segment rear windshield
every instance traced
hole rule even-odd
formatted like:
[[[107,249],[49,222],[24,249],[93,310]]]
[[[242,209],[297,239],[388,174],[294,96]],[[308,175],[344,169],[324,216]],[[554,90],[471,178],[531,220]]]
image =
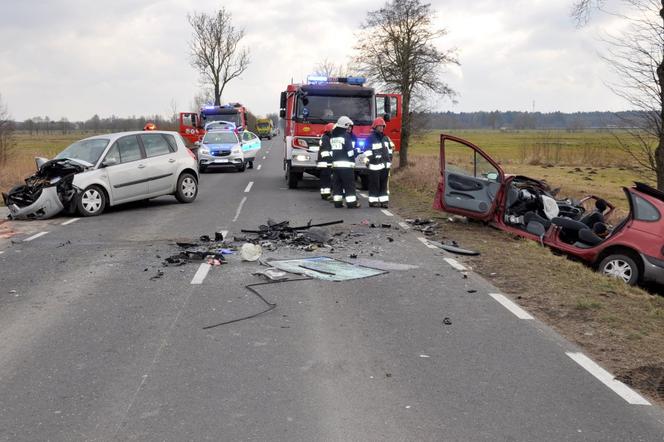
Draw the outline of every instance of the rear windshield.
[[[237,144],[238,140],[236,134],[232,132],[212,132],[206,134],[203,140],[203,143],[208,144]]]
[[[55,157],[57,159],[66,159],[64,158],[82,160],[95,165],[107,146],[110,140],[101,138],[96,138],[94,139],[88,139],[75,142],[69,146]]]

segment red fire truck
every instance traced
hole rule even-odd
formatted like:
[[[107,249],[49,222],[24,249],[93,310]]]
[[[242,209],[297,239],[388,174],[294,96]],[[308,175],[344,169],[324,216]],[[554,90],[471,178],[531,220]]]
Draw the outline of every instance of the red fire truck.
[[[376,94],[373,88],[365,87],[365,79],[360,77],[333,77],[309,76],[306,84],[289,84],[286,91],[281,93],[280,108],[280,116],[285,120],[284,143],[284,169],[289,188],[296,188],[305,173],[318,176],[316,161],[320,138],[327,123],[335,123],[340,116],[349,116],[354,123],[353,133],[357,140],[355,145],[359,154],[356,160],[356,175],[361,179],[362,187],[367,188],[367,170],[364,164],[364,151],[367,147],[366,140],[370,133],[373,119],[380,115],[388,122],[385,131],[399,150],[400,146],[402,115],[400,94]]]
[[[218,121],[225,121],[233,123],[240,130],[246,129],[247,121],[246,115],[247,111],[245,107],[239,103],[229,103],[229,104],[217,106],[213,105],[206,105],[202,107],[198,113],[180,113],[180,118],[179,133],[186,139],[192,143],[200,141],[206,132],[206,125]]]

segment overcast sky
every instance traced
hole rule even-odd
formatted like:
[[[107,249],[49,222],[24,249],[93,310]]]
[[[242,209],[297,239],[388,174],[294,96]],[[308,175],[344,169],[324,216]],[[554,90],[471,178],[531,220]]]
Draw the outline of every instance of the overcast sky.
[[[190,67],[188,43],[192,35],[185,15],[193,11],[213,12],[222,5],[232,12],[238,26],[246,29],[245,43],[250,49],[252,62],[245,74],[229,84],[222,100],[242,102],[258,115],[278,111],[279,94],[292,79],[303,79],[322,58],[346,64],[354,44],[354,34],[370,10],[380,8],[385,0],[194,0],[116,0],[112,1],[56,0],[3,2],[0,18],[0,93],[12,116],[19,121],[36,115],[57,119],[84,120],[96,113],[101,116],[168,115],[173,101],[181,111],[189,111],[200,85],[198,73]],[[601,31],[618,26],[610,17],[597,17],[586,29],[576,29],[569,16],[572,0],[432,0],[437,25],[448,29],[448,35],[436,43],[442,48],[457,47],[461,66],[447,71],[443,78],[458,92],[457,103],[439,99],[434,106],[440,111],[514,110],[561,111],[622,110],[629,107],[606,88],[612,76],[598,56]]]

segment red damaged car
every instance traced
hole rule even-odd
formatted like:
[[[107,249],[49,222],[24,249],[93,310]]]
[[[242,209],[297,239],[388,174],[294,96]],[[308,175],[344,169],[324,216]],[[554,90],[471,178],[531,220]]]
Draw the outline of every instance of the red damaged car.
[[[555,198],[557,191],[550,188],[545,182],[525,177],[505,174],[497,162],[472,143],[450,135],[442,134],[440,140],[440,178],[433,208],[487,222],[502,230],[538,241],[547,246],[588,263],[604,274],[618,278],[631,285],[649,280],[664,285],[664,193],[640,182],[624,190],[630,207],[629,213],[613,226],[608,221],[616,208],[610,203],[595,196],[589,196],[579,201]]]

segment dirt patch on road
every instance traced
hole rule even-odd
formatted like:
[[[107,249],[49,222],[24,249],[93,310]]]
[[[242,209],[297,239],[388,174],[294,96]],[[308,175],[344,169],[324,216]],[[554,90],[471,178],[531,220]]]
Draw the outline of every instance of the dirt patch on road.
[[[405,218],[433,218],[441,226],[431,238],[442,242],[456,240],[460,246],[480,251],[482,256],[460,258],[476,272],[484,277],[542,321],[548,324],[569,340],[581,346],[593,358],[625,382],[663,406],[662,381],[664,362],[664,297],[625,285],[621,282],[604,277],[585,265],[557,255],[533,241],[519,238],[477,222],[464,222],[432,209],[433,189],[415,190],[403,185],[398,173],[392,184],[392,205],[397,213]]]

